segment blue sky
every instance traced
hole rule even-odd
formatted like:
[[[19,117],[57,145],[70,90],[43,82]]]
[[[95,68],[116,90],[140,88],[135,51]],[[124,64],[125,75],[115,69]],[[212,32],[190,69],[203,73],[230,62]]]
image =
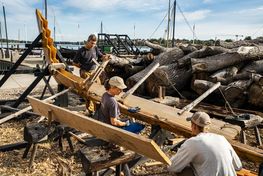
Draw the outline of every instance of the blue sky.
[[[155,33],[152,34],[164,18],[167,13],[168,5],[169,0],[62,0],[48,0],[48,14],[49,26],[53,33],[54,20],[56,25],[56,39],[62,41],[84,41],[90,33],[98,33],[100,30],[100,23],[103,22],[103,32],[121,34],[127,34],[132,38],[157,38],[164,37],[167,26],[167,17],[163,22]],[[189,23],[190,28],[186,23],[179,9],[176,10],[176,24],[175,37],[181,39],[192,39],[193,35],[191,29],[195,24],[195,31],[197,39],[227,39],[225,38],[235,39],[235,35],[252,36],[252,38],[263,36],[263,0],[177,0],[177,3]],[[3,0],[0,2],[5,6],[7,19],[8,35],[10,39],[32,40],[38,35],[37,25],[35,15],[35,9],[39,9],[44,13],[44,0]],[[2,36],[4,36],[3,15],[1,15],[0,19],[2,26]],[[171,0],[172,5],[174,0]]]

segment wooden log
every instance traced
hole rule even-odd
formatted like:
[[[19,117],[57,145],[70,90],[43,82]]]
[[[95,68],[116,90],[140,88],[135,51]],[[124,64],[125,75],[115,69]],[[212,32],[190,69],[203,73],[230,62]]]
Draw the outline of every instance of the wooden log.
[[[102,122],[93,119],[70,111],[59,107],[54,105],[49,104],[36,99],[32,97],[28,97],[29,100],[33,108],[34,112],[38,113],[47,117],[49,113],[52,113],[52,120],[68,125],[68,126],[90,134],[102,139],[125,147],[126,148],[156,160],[162,162],[166,164],[171,164],[171,161],[169,159],[162,151],[154,141],[138,135],[132,133]]]
[[[240,80],[230,84],[227,86],[220,86],[220,88],[222,91],[227,101],[234,107],[238,107],[244,104],[246,99],[245,92],[250,85],[251,84],[251,80]],[[214,83],[204,80],[195,80],[193,84],[192,89],[196,91],[199,94],[201,94],[214,85]],[[222,97],[222,100],[224,100],[221,94],[220,91],[215,91],[214,93],[221,97]]]
[[[258,61],[253,61],[246,65],[240,72],[240,73],[247,72],[262,73],[263,73],[263,69],[262,64],[263,66],[263,60],[256,60]]]
[[[249,96],[248,102],[253,105],[260,107],[263,107],[263,86],[258,85],[257,83],[253,83],[250,87],[248,93],[248,98]]]
[[[219,82],[224,83],[223,80],[225,80],[227,78],[232,77],[236,75],[238,71],[238,68],[236,66],[232,66],[232,67],[227,68],[220,70],[219,70],[211,75],[210,76],[210,77],[212,81],[212,82],[216,82],[221,81]]]
[[[165,52],[171,48],[168,48],[161,46],[157,44],[154,44],[146,40],[144,41],[144,45],[145,45],[149,47],[160,51],[161,52]]]
[[[172,63],[179,58],[181,58],[183,55],[183,51],[180,49],[175,47],[166,52],[162,53],[155,57],[153,62],[143,70],[128,78],[126,82],[126,83],[129,88],[136,84],[143,76],[147,74],[155,64],[158,63],[161,65],[159,66],[171,64]],[[144,85],[143,83],[137,91],[135,92],[140,93],[144,92]]]
[[[148,77],[159,67],[159,63],[156,63],[149,71],[149,72],[140,79],[133,87],[123,94],[121,98],[124,99],[128,96],[135,92],[135,91]]]
[[[128,64],[129,65],[126,65],[124,66],[125,76],[127,75],[127,77],[129,77],[141,71],[146,67],[144,66],[136,66]]]
[[[212,46],[204,46],[206,47],[201,48],[203,49],[197,50],[179,59],[178,62],[179,66],[182,67],[186,65],[190,64],[191,58],[201,58],[205,57],[219,54],[224,53],[230,53],[231,51],[231,50],[223,48],[224,47]]]
[[[218,44],[223,47],[229,49],[237,48],[241,46],[252,46],[256,45],[251,41],[245,40],[243,40],[232,42],[227,42],[220,40]]]
[[[242,73],[240,73],[235,75],[224,78],[220,77],[212,78],[213,82],[218,81],[219,81],[223,84],[226,85],[231,83],[232,82],[240,80],[247,80],[251,79],[252,73],[246,72]]]
[[[240,80],[233,82],[229,84],[228,85],[226,89],[223,92],[228,102],[234,107],[240,107],[244,105],[247,100],[247,90],[250,85],[251,85],[252,81],[250,80]]]
[[[173,63],[175,64],[165,65],[160,67],[147,79],[145,85],[147,95],[148,93],[151,97],[155,97],[158,95],[160,86],[165,86],[166,88],[166,94],[169,95],[173,95],[177,93],[175,89],[179,91],[187,86],[191,80],[192,74],[191,70],[186,68],[187,67],[179,68],[178,67],[177,63]]]
[[[243,47],[239,47],[237,51],[237,53],[241,55],[242,58],[247,58],[251,60],[251,59],[258,60],[263,59],[263,46],[249,46],[251,47],[245,46],[241,46]]]
[[[244,61],[256,59],[256,57],[249,57],[255,54],[253,53],[249,54],[243,54],[239,53],[235,52],[237,53],[225,53],[212,56],[204,58],[191,58],[191,60],[192,68],[193,72],[202,72],[200,71],[211,72],[216,71],[223,68],[238,64]]]
[[[184,53],[186,55],[193,52],[198,50],[195,46],[188,44],[180,44],[176,46],[181,49]]]
[[[111,60],[110,58],[109,64],[114,65],[112,66],[124,67],[125,65],[132,64],[130,65],[138,64],[144,60],[144,59],[145,58],[141,57],[134,59],[126,57],[120,57],[113,55],[111,55]]]
[[[251,79],[256,83],[261,86],[263,86],[263,76],[259,74],[256,74],[252,73],[251,75]]]
[[[200,95],[202,94],[210,88],[214,86],[214,83],[211,82],[206,80],[200,80],[196,79],[196,81],[195,79],[192,85],[192,89]],[[224,91],[226,88],[226,86],[221,85],[219,88]],[[216,90],[214,93],[220,94],[219,90]]]

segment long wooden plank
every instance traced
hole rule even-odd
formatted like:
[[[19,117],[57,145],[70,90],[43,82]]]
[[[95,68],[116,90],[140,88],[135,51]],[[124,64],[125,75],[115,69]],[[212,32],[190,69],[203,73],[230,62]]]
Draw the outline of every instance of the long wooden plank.
[[[191,130],[191,126],[190,122],[186,121],[186,118],[192,115],[192,113],[190,112],[185,112],[181,115],[176,114],[181,110],[176,108],[175,108],[154,102],[137,96],[131,95],[129,96],[123,101],[121,97],[123,94],[118,95],[120,96],[116,96],[116,99],[121,102],[126,106],[129,107],[134,107],[138,106],[142,109],[141,110],[138,114],[143,113],[148,114],[152,116],[154,116],[154,120],[156,124],[156,119],[161,123],[166,123],[167,125],[172,127],[168,130],[172,130],[172,132],[177,132],[176,126],[179,124],[179,125],[183,126],[188,129]],[[212,132],[226,136],[227,138],[234,139],[239,132],[240,131],[240,127],[235,125],[229,125],[225,122],[216,119],[212,119],[212,124],[210,130]],[[90,94],[88,96],[97,95],[97,97],[101,97],[105,91],[105,89],[102,85],[94,84],[93,84],[89,90]],[[151,123],[152,119],[144,117],[144,119],[139,119],[146,122]],[[175,131],[173,131],[174,128]]]
[[[183,113],[182,115],[178,115],[177,113],[180,109],[175,108],[161,104],[148,100],[133,95],[129,95],[123,103],[125,104],[121,106],[121,112],[125,114],[130,115],[133,117],[151,124],[158,124],[163,128],[173,132],[181,134],[187,137],[191,137],[191,131],[190,122],[185,121],[186,117],[192,116],[192,113],[188,112]],[[263,150],[243,144],[239,142],[234,140],[239,131],[239,127],[235,125],[231,125],[225,122],[219,121],[221,120],[212,119],[212,123],[210,131],[225,136],[230,143],[241,158],[248,159],[255,162],[259,163],[263,161]],[[90,94],[88,94],[89,98],[95,100],[100,101],[101,97],[105,90],[101,85],[94,84],[90,89]],[[127,111],[128,107],[134,107],[138,105],[141,109],[141,111],[137,113],[130,113]],[[118,100],[121,99],[122,94],[116,97]]]
[[[27,97],[34,111],[35,112],[44,116],[48,117],[49,112],[51,112],[52,120],[54,120],[67,125],[71,127],[90,134],[107,141],[123,146],[128,149],[134,151],[138,153],[166,164],[172,164],[168,157],[164,154],[157,144],[152,140],[146,138],[121,129],[98,121],[87,117],[83,115],[77,114],[70,111],[57,106],[46,103],[32,97]]]

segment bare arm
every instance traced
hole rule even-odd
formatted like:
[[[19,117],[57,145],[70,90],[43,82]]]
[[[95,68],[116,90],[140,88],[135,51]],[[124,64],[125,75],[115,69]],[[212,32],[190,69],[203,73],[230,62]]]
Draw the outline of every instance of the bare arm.
[[[109,119],[111,120],[111,124],[114,126],[120,126],[118,127],[126,126],[126,122],[121,122],[123,121],[118,120],[118,118],[114,117],[116,118],[112,117]]]

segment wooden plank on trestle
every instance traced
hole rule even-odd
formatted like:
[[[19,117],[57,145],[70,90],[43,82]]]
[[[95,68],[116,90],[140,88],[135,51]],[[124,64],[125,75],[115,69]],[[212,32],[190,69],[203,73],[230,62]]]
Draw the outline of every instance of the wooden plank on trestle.
[[[43,102],[39,100],[32,97],[27,97],[34,111],[35,112],[42,115],[47,117],[51,115],[53,120],[77,129],[81,131],[86,132],[97,137],[102,139],[122,146],[128,149],[156,160],[162,162],[166,164],[171,164],[170,160],[154,141],[139,135],[134,134],[116,127],[104,123],[85,116],[78,114],[57,106]]]

